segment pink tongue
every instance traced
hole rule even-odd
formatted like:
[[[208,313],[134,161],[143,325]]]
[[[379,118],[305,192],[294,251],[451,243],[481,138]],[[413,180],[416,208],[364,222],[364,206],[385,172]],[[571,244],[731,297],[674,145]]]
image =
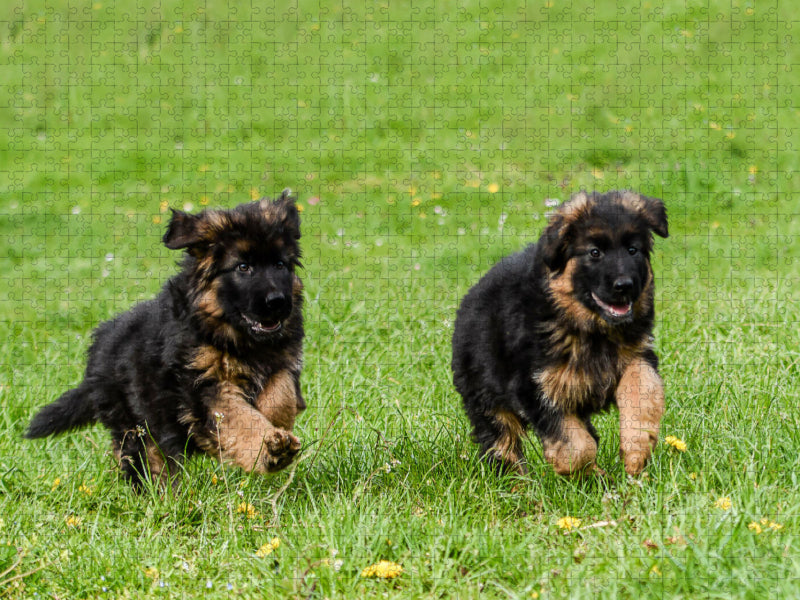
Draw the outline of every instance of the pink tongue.
[[[617,315],[623,315],[627,313],[630,309],[630,305],[608,305],[612,312]]]

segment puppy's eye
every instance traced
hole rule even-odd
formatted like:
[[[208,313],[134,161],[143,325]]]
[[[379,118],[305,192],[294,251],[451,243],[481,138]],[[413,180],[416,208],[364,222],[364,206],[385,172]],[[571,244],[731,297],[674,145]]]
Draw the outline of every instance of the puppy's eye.
[[[629,246],[628,251],[630,255],[635,255],[638,251],[638,249],[634,247],[630,247]]]
[[[600,250],[596,248],[589,249],[589,253],[592,258],[598,258],[602,255],[601,254]]]
[[[250,272],[251,268],[249,264],[245,263],[239,263],[236,268],[238,272]]]
[[[285,265],[283,261],[277,261],[275,265],[276,269],[280,270],[284,269]]]

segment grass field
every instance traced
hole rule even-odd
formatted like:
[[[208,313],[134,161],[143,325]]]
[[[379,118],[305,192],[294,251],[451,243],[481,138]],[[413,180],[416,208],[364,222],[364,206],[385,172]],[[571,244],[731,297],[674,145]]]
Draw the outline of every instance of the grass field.
[[[791,3],[738,1],[613,3],[529,3],[528,8],[492,0],[474,2],[315,4],[206,3],[198,10],[170,0],[156,4],[13,0],[0,10],[0,339],[0,598],[352,598],[792,598],[800,595],[800,415],[797,409],[800,336],[800,177],[797,23]],[[114,467],[106,432],[97,428],[40,443],[20,439],[32,412],[81,380],[90,332],[98,323],[152,295],[175,269],[176,256],[159,244],[169,207],[230,206],[286,187],[297,191],[302,208],[307,334],[303,388],[309,406],[297,425],[306,449],[295,471],[261,479],[201,458],[188,463],[182,489],[168,495],[131,493]],[[481,464],[451,379],[449,341],[458,300],[498,258],[534,240],[546,222],[545,198],[564,200],[579,189],[631,188],[666,200],[672,237],[657,242],[657,342],[668,397],[662,439],[644,476],[628,480],[618,457],[617,412],[597,418],[605,479],[567,480],[552,474],[537,443],[526,443],[530,478],[496,477]],[[361,577],[362,569],[383,559],[403,565],[395,579]],[[669,434],[687,443],[683,453],[662,441]],[[581,520],[571,531],[558,526],[567,515]]]

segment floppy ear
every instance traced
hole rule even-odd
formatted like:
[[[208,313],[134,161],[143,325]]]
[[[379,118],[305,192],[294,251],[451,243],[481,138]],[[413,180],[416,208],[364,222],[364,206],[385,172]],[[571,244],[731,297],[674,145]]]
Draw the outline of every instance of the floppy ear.
[[[644,204],[644,207],[642,212],[648,224],[653,232],[663,238],[668,238],[668,226],[666,210],[665,206],[662,200],[653,197],[639,196]]]
[[[299,212],[296,205],[296,196],[293,196],[291,190],[288,188],[283,190],[281,196],[272,202],[273,206],[277,209],[277,213],[281,220],[284,231],[289,234],[296,240],[301,237]]]
[[[201,219],[197,216],[186,213],[176,209],[171,209],[172,215],[170,222],[162,239],[166,247],[170,249],[180,249],[189,247],[202,241],[199,224]]]
[[[562,214],[557,213],[552,216],[550,221],[541,236],[538,245],[538,249],[547,268],[553,271],[559,271],[563,269],[568,258],[567,254],[568,246],[567,234],[568,227]]]

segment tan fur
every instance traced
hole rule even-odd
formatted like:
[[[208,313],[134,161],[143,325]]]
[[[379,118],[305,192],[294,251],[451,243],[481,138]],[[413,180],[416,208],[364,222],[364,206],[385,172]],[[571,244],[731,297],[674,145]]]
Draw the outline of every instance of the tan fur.
[[[293,295],[296,299],[300,297],[303,290],[303,285],[301,279],[295,275],[292,284]]]
[[[164,455],[156,444],[144,429],[128,430],[125,435],[143,437],[146,454],[145,456],[149,478],[152,482],[163,489],[177,474],[177,470],[171,472],[165,460]],[[115,440],[112,443],[112,452],[118,464],[122,466],[123,461],[131,461],[131,457],[122,457],[120,443]]]
[[[548,290],[555,305],[562,311],[563,317],[568,325],[578,330],[587,331],[591,330],[606,331],[608,327],[602,318],[579,302],[574,295],[574,289],[572,281],[577,264],[577,260],[572,258],[567,261],[563,270],[559,272],[551,272],[548,277]]]
[[[643,291],[634,303],[633,308],[634,316],[638,317],[647,313],[652,308],[654,300],[654,280],[652,268],[648,260],[647,265],[647,278],[643,286]]]
[[[516,471],[521,474],[525,473],[524,459],[521,448],[521,438],[525,433],[525,428],[520,421],[517,416],[510,412],[501,410],[493,415],[496,423],[502,431],[502,432],[491,451],[498,460],[510,466]]]
[[[664,391],[661,379],[655,370],[642,359],[632,361],[623,374],[616,391],[616,395],[620,416],[620,449],[626,472],[631,475],[636,475],[642,471],[657,441],[661,418],[664,411]]]
[[[203,227],[202,234],[202,239],[214,239],[218,237],[219,232],[229,229],[231,221],[228,215],[221,211],[215,210],[207,210],[204,214],[204,218],[201,222]]]
[[[199,379],[230,382],[236,384],[241,384],[251,375],[251,371],[247,365],[212,345],[202,345],[195,353],[190,362],[190,368],[203,372]]]
[[[212,409],[216,419],[216,439],[204,439],[199,436],[195,438],[199,446],[209,454],[218,456],[223,462],[230,462],[249,472],[264,473],[278,470],[288,463],[300,447],[300,441],[288,431],[276,427],[262,414],[245,399],[239,387],[229,383],[222,383],[219,387],[217,399]]]
[[[620,191],[620,204],[624,209],[631,210],[642,213],[646,210],[646,206],[640,195],[638,193],[627,190]]]
[[[594,463],[597,452],[597,444],[586,428],[583,422],[573,415],[569,415],[564,418],[560,435],[543,440],[543,447],[545,459],[552,465],[556,473],[560,475],[571,475],[579,473]]]
[[[298,400],[293,379],[289,371],[283,371],[273,376],[255,399],[255,406],[248,401],[240,386],[253,374],[245,364],[226,353],[212,346],[206,345],[197,350],[191,362],[191,367],[202,372],[200,379],[218,382],[217,399],[211,410],[217,419],[217,435],[209,439],[195,434],[196,443],[205,451],[237,465],[246,470],[261,473],[277,470],[300,448],[300,440],[290,433],[298,410]]]
[[[605,377],[599,380],[591,375],[591,370],[587,369],[589,361],[608,360],[609,357],[593,357],[586,352],[591,346],[585,338],[590,333],[601,332],[614,341],[614,332],[599,315],[587,308],[574,297],[572,278],[576,263],[574,258],[568,261],[563,271],[551,274],[548,283],[551,299],[562,310],[562,318],[550,325],[550,353],[560,359],[534,375],[547,398],[567,414],[573,414],[591,397],[604,396],[611,391],[631,361],[638,358],[649,345],[649,339],[645,338],[633,345],[626,345],[620,341],[617,345],[617,357],[604,372]],[[653,279],[652,270],[648,263],[648,274],[644,290],[634,304],[634,315],[641,315],[650,310],[653,300]]]
[[[152,439],[145,440],[146,456],[152,481],[160,486],[164,487],[177,473],[171,472],[165,460],[164,455]]]
[[[284,370],[273,375],[266,386],[256,398],[255,407],[262,414],[275,426],[289,430],[293,428],[294,422],[299,408],[294,379],[289,371]]]
[[[589,195],[585,191],[581,191],[574,194],[570,199],[569,203],[564,204],[557,210],[556,214],[564,218],[559,228],[560,236],[566,228],[571,224],[577,222],[589,209],[591,204]]]

